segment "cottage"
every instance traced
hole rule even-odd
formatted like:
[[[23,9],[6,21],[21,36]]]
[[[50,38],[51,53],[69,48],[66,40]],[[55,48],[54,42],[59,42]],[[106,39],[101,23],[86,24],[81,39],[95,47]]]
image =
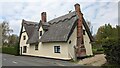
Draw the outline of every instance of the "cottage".
[[[77,57],[81,57],[91,55],[93,55],[92,50],[91,43],[93,40],[93,39],[88,26],[84,18],[82,12],[81,14],[80,6],[79,4],[75,4],[75,11],[69,13],[54,19],[49,21],[47,21],[47,16],[46,12],[41,13],[41,19],[39,23],[35,22],[27,21],[23,19],[22,21],[22,25],[20,35],[20,54],[23,55],[27,55],[43,57],[54,58],[58,59],[62,59],[66,60],[75,59]]]

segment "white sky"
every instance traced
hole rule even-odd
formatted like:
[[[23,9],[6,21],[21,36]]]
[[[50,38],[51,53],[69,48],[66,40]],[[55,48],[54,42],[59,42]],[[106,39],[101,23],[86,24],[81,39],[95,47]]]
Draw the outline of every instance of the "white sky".
[[[93,34],[95,34],[96,33],[98,28],[106,23],[106,24],[109,23],[114,26],[118,24],[118,0],[89,0],[91,1],[86,0],[82,1],[84,0],[33,0],[35,1],[31,0],[9,0],[11,1],[5,0],[0,0],[0,9],[3,9],[1,10],[0,11],[0,22],[3,22],[1,21],[6,20],[10,22],[10,28],[11,28],[15,31],[12,33],[19,35],[21,26],[21,23],[22,19],[28,20],[31,21],[39,22],[41,18],[41,15],[39,15],[43,12],[47,12],[47,21],[51,20],[52,19],[68,13],[71,9],[73,11],[75,10],[74,8],[74,4],[79,3],[81,6],[81,10],[85,19],[91,22],[91,23],[93,27]]]

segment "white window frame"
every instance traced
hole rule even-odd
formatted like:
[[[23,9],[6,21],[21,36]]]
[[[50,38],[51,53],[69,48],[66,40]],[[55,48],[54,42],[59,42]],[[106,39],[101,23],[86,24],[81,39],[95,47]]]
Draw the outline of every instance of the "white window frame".
[[[54,46],[54,53],[60,53],[61,51],[61,47],[59,46]]]

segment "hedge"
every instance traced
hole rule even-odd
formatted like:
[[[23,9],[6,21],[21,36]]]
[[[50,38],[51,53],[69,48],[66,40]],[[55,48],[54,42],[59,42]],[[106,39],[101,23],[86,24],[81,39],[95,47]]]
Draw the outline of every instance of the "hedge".
[[[14,46],[6,47],[2,47],[2,53],[10,54],[15,55],[19,55],[19,49],[18,45],[12,45]]]

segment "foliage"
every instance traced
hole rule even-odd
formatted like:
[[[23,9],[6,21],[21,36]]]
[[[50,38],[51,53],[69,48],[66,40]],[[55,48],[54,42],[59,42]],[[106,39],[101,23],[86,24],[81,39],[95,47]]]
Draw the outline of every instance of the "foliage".
[[[2,30],[3,28],[2,33],[2,37],[3,37],[2,41],[4,46],[12,46],[17,44],[18,42],[18,36],[14,34],[11,35],[10,33],[14,32],[12,31],[14,30],[10,29],[9,22],[7,21],[3,21],[2,26]]]
[[[120,33],[118,33],[120,30],[120,26],[113,27],[109,24],[105,24],[105,25],[100,27],[98,30],[96,37],[95,35],[96,41],[94,44],[97,48],[97,45],[99,47],[98,50],[100,47],[100,52],[102,47],[103,50],[105,55],[106,55],[106,58],[108,62],[108,63],[113,64],[120,64],[120,36],[117,35]]]
[[[15,55],[19,55],[19,47],[17,42],[16,45],[8,47],[4,47],[6,46],[2,47],[2,53],[10,54]]]
[[[105,25],[100,27],[97,32],[96,39],[97,43],[101,43],[104,39],[113,37],[116,38],[118,37],[118,29],[116,29],[120,27],[116,26],[116,28],[114,28],[109,24],[107,25],[106,23]]]
[[[14,45],[18,43],[18,39],[19,40],[17,35],[13,34],[9,36],[9,45]]]
[[[104,54],[103,49],[99,49],[95,48],[97,49],[92,49],[94,55],[97,54],[103,54],[103,52]]]
[[[18,55],[19,51],[18,40],[19,40],[17,35],[13,34],[9,34],[13,32],[13,31],[14,30],[10,29],[9,22],[7,21],[3,21],[2,24],[2,38],[3,36],[2,40],[3,44],[2,48],[2,52],[5,53],[9,54]]]
[[[96,43],[92,43],[92,50],[94,55],[97,54],[103,54],[104,53],[103,50],[102,45],[95,42]]]
[[[105,39],[114,38],[118,38],[118,30],[119,26],[116,26],[116,29],[114,26],[114,28],[109,24],[105,24],[105,25],[100,27],[98,30],[96,35],[95,36],[95,40],[96,40],[94,44],[93,43],[93,47],[99,48],[102,49],[102,41],[103,43]]]
[[[120,68],[120,65],[114,64],[112,64],[106,63],[102,65],[102,68]]]
[[[120,37],[119,39],[117,38],[118,39],[112,38],[111,38],[104,40],[105,41],[101,44],[103,44],[104,52],[106,56],[107,61],[112,64],[120,64],[120,46],[119,41],[120,43]]]
[[[11,32],[13,32],[13,30],[11,28],[10,30],[9,23],[8,21],[3,21],[2,24],[2,34],[3,40],[2,38],[3,46],[7,39],[8,42],[8,38]]]

